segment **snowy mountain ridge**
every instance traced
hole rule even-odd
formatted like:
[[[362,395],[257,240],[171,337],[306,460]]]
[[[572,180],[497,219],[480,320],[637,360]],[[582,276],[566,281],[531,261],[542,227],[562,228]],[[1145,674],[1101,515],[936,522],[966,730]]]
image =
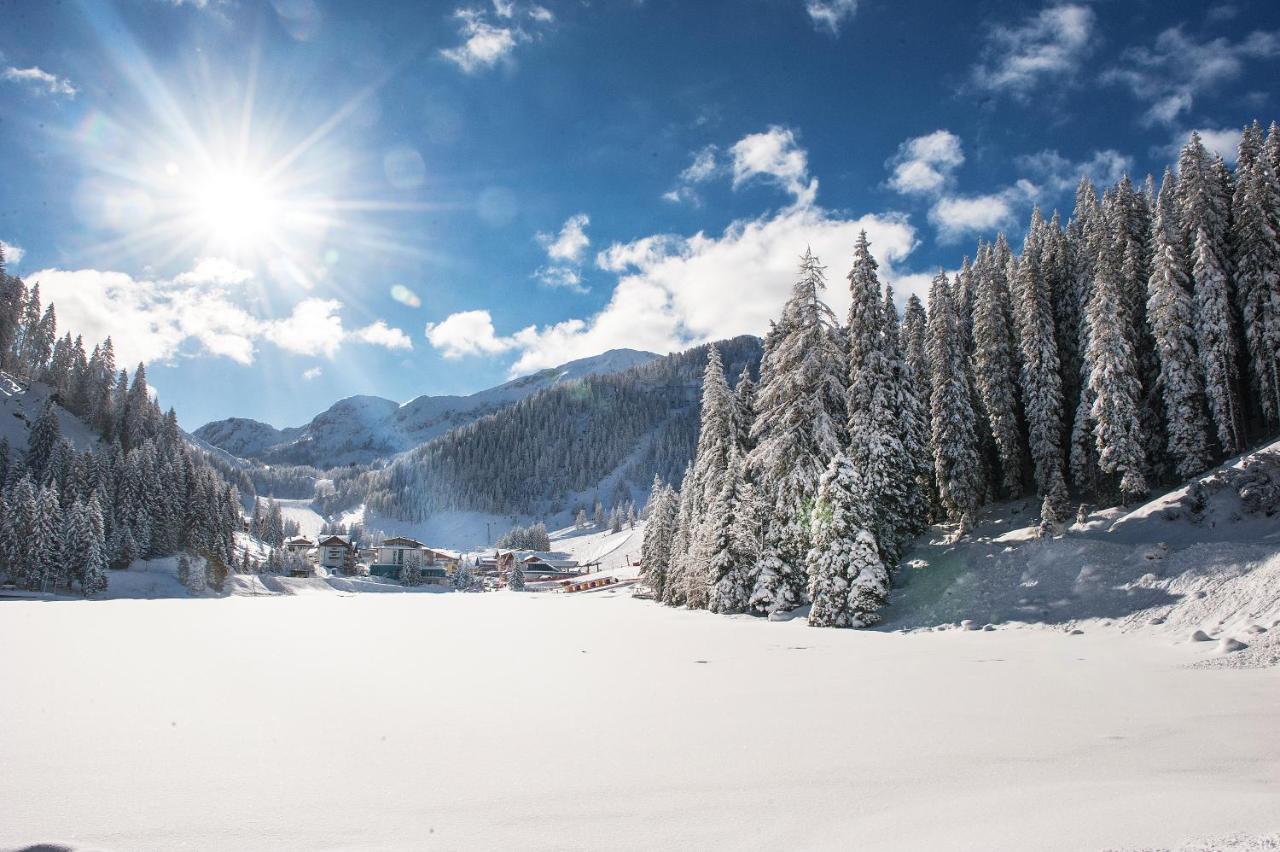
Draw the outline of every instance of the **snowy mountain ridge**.
[[[596,356],[575,360],[468,395],[420,396],[402,404],[382,397],[361,395],[341,399],[305,425],[280,429],[249,418],[229,418],[204,424],[193,433],[199,439],[237,456],[269,463],[310,465],[320,468],[372,462],[416,447],[453,429],[500,410],[546,388],[590,376],[620,372],[659,359],[657,354],[629,349],[613,349]]]

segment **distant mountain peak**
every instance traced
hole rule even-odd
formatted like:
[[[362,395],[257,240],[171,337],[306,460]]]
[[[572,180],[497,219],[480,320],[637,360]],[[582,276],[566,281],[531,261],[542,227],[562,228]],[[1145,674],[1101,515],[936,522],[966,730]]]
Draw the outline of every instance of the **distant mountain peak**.
[[[277,464],[301,464],[324,468],[368,462],[398,454],[561,382],[626,370],[658,359],[660,355],[621,347],[510,380],[503,384],[468,395],[423,395],[402,403],[372,395],[357,395],[340,399],[303,426],[282,429],[248,418],[234,417],[208,423],[193,432],[196,437],[237,456]]]

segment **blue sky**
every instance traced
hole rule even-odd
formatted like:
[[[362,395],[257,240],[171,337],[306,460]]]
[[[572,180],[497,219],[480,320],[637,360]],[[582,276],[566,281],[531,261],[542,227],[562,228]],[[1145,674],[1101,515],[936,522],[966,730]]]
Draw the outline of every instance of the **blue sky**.
[[[0,1],[0,231],[12,268],[57,301],[61,323],[93,340],[112,333],[122,360],[146,359],[152,382],[188,428],[232,414],[293,426],[346,395],[369,393],[404,400],[423,393],[470,392],[525,372],[622,345],[664,352],[723,336],[763,330],[786,296],[797,256],[810,244],[828,265],[833,307],[844,310],[843,282],[855,234],[864,226],[898,295],[920,291],[940,265],[952,270],[977,239],[1003,228],[1017,239],[1033,203],[1066,209],[1082,171],[1102,181],[1161,170],[1191,128],[1229,156],[1242,122],[1279,118],[1280,6],[1262,2],[949,3],[876,0],[577,0],[369,3],[328,0],[100,0],[54,3]]]

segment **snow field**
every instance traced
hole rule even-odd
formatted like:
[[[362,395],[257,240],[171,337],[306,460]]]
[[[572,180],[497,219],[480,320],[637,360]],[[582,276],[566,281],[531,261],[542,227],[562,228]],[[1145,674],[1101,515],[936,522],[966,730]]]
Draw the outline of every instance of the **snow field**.
[[[253,600],[0,603],[0,645],[25,649],[6,663],[6,701],[0,703],[0,846],[54,839],[107,850],[644,849],[1087,849],[1177,846],[1191,839],[1280,829],[1280,684],[1271,670],[1191,670],[1200,648],[1111,631],[1062,632],[1011,630],[911,634],[827,630],[663,608],[616,593],[593,595],[318,596]]]

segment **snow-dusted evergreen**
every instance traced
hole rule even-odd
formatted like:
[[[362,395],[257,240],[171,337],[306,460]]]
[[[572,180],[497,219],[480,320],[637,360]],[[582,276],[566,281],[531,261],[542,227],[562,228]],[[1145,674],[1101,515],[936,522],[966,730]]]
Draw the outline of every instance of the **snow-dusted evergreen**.
[[[641,560],[644,579],[657,600],[663,600],[667,583],[679,508],[678,496],[674,490],[656,478],[647,509],[648,517],[644,531]]]
[[[730,448],[728,466],[722,478],[720,489],[708,507],[704,535],[708,536],[703,546],[707,555],[707,572],[709,584],[707,609],[718,613],[738,613],[746,610],[753,587],[755,565],[759,557],[759,544],[756,526],[757,514],[751,487],[746,481],[742,451],[735,445]]]
[[[1273,145],[1280,154],[1280,135],[1273,124],[1269,140],[1265,140],[1259,123],[1255,122],[1244,129],[1238,150],[1235,189],[1232,205],[1233,229],[1233,263],[1236,291],[1241,311],[1249,382],[1257,415],[1267,432],[1280,428],[1280,177],[1275,172],[1266,146]]]
[[[812,547],[806,556],[810,580],[809,593],[812,603],[809,616],[809,625],[829,627],[862,627],[877,623],[880,618],[878,611],[887,600],[889,589],[889,572],[880,557],[880,549],[873,534],[868,527],[876,509],[868,499],[866,485],[854,464],[841,451],[832,459],[822,476],[812,514]]]
[[[738,438],[735,423],[736,405],[725,376],[718,350],[713,345],[709,350],[704,375],[699,438],[690,481],[682,488],[681,497],[694,524],[690,532],[692,540],[685,567],[685,603],[692,608],[707,608],[713,576],[710,562],[723,543],[722,535],[736,509],[736,505],[723,503],[725,480],[729,473],[730,458],[738,451]],[[730,495],[736,499],[737,491],[731,488]]]
[[[930,294],[928,329],[928,353],[932,383],[930,406],[935,475],[941,504],[952,519],[960,522],[961,531],[969,527],[982,496],[982,484],[968,370],[954,297],[945,274],[941,272],[934,278]]]
[[[1145,475],[1146,464],[1139,418],[1141,390],[1134,347],[1129,334],[1122,275],[1115,245],[1101,251],[1095,260],[1093,285],[1086,316],[1089,331],[1087,355],[1090,371],[1087,385],[1093,401],[1091,416],[1101,472],[1118,476],[1120,493],[1129,497],[1143,495],[1147,490]]]
[[[858,473],[866,502],[875,509],[863,519],[879,546],[883,562],[896,566],[903,543],[914,533],[909,495],[915,484],[914,467],[907,457],[902,443],[907,431],[900,407],[904,388],[898,384],[906,378],[890,357],[881,287],[867,237],[863,231],[855,242],[853,266],[848,278],[852,300],[846,330],[849,369],[847,443],[846,456]]]
[[[1179,158],[1179,184],[1182,221],[1189,239],[1193,288],[1195,336],[1204,379],[1208,405],[1221,451],[1232,456],[1243,448],[1243,426],[1239,395],[1239,344],[1235,336],[1231,277],[1229,271],[1229,227],[1230,205],[1229,180],[1220,157],[1212,157],[1194,131]]]
[[[1018,276],[1013,288],[1017,306],[1014,312],[1020,332],[1022,407],[1025,413],[1027,437],[1037,490],[1042,496],[1041,521],[1049,529],[1061,527],[1068,519],[1068,494],[1063,472],[1062,438],[1064,433],[1061,364],[1057,351],[1051,287],[1056,275],[1059,282],[1064,281],[1056,228],[1046,225],[1037,208],[1033,213],[1031,225],[1017,270]]]
[[[1181,222],[1176,179],[1171,170],[1166,168],[1158,197],[1152,233],[1152,260],[1148,291],[1147,318],[1152,330],[1159,362],[1158,386],[1164,406],[1168,441],[1167,449],[1178,477],[1187,477],[1203,471],[1212,462],[1211,443],[1199,362],[1197,358],[1194,333],[1194,309],[1184,229]]]
[[[825,287],[824,269],[810,251],[806,251],[800,266],[800,274],[762,355],[756,398],[756,420],[750,436],[755,443],[749,459],[766,517],[764,550],[757,581],[751,597],[751,608],[760,614],[788,610],[803,603],[806,592],[805,556],[810,546],[808,519],[820,474],[844,442],[846,369],[841,334],[835,317],[821,297]]]
[[[1016,361],[1014,347],[1012,305],[1005,279],[1005,271],[996,264],[994,249],[987,244],[979,247],[973,274],[975,281],[973,313],[973,347],[972,364],[976,387],[999,455],[1003,492],[1009,497],[1019,497],[1022,492],[1022,476],[1025,454],[1019,420]]]
[[[902,339],[903,326],[899,321],[892,286],[885,286],[884,319],[885,351],[890,371],[891,409],[897,413],[895,424],[902,451],[895,474],[902,479],[903,501],[901,511],[901,523],[898,530],[900,548],[927,527],[930,515],[930,493],[932,478],[928,409],[911,358],[904,349]]]

